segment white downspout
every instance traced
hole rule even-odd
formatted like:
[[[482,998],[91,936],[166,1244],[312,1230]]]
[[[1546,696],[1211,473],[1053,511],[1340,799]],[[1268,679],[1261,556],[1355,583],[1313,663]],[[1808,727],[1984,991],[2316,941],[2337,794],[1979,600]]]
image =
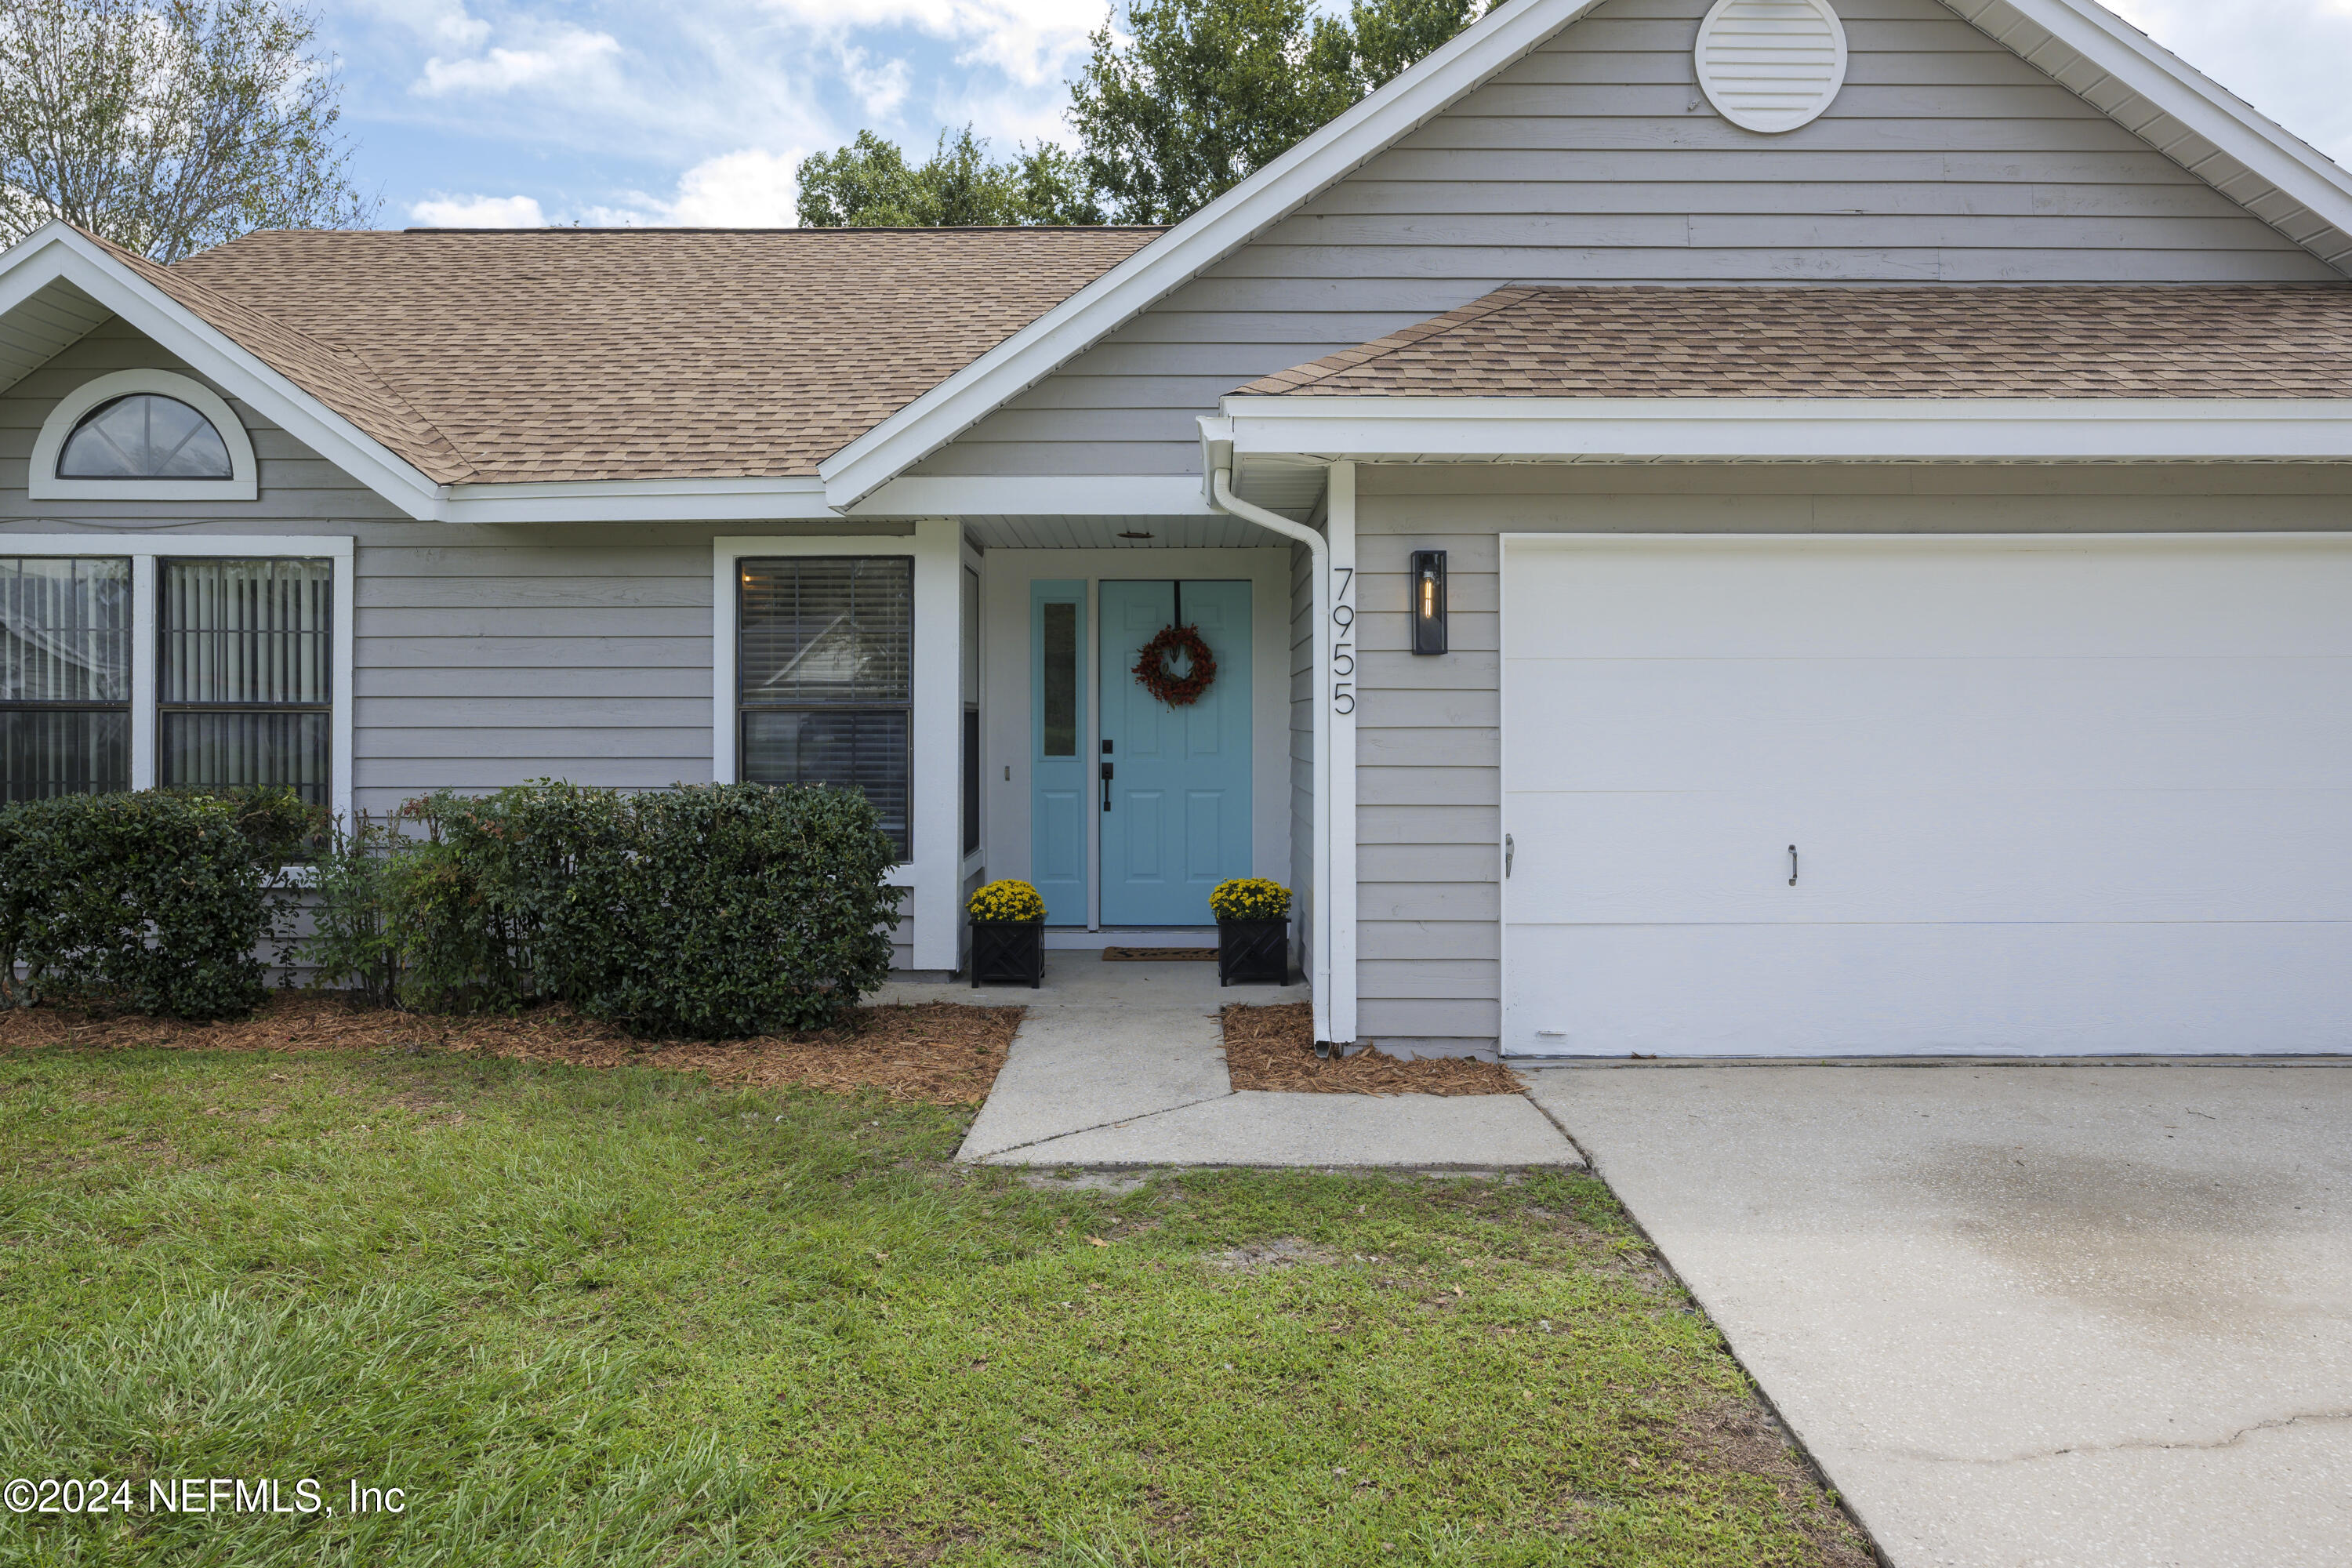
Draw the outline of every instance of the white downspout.
[[[1316,694],[1312,723],[1314,829],[1310,985],[1315,1039],[1322,1055],[1333,1042],[1332,900],[1330,701],[1322,686],[1329,670],[1332,634],[1328,541],[1318,531],[1236,496],[1232,489],[1229,460],[1212,468],[1210,494],[1214,504],[1225,512],[1306,545],[1310,550],[1313,605],[1313,667]]]

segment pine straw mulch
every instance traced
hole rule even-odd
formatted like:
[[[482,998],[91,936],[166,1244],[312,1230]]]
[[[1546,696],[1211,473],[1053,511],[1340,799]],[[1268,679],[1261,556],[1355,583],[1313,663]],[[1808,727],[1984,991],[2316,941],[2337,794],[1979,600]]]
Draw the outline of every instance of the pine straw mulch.
[[[940,1003],[860,1006],[840,1027],[801,1035],[712,1041],[645,1040],[560,1006],[539,1007],[512,1016],[448,1016],[355,1007],[339,997],[281,991],[247,1019],[200,1023],[60,1007],[0,1008],[0,1052],[50,1047],[97,1049],[133,1047],[241,1051],[474,1052],[511,1059],[608,1068],[625,1065],[703,1073],[713,1083],[767,1087],[803,1086],[843,1093],[873,1087],[898,1100],[948,1105],[977,1103],[987,1097],[1024,1009]]]
[[[1381,1095],[1419,1094],[1458,1096],[1522,1093],[1518,1080],[1502,1064],[1459,1058],[1425,1058],[1405,1062],[1371,1047],[1350,1057],[1319,1059],[1314,1055],[1311,1004],[1297,1003],[1265,1006],[1232,1005],[1222,1009],[1224,1052],[1234,1089]]]

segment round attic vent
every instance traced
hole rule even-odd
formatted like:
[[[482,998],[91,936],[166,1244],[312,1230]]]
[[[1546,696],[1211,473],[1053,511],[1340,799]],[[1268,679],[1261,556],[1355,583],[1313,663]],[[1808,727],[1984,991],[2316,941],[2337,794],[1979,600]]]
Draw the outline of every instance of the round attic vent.
[[[1804,126],[1823,112],[1843,85],[1847,65],[1847,45],[1843,27],[1828,0],[1717,0],[1700,25],[1695,52],[1697,79],[1708,100],[1726,119],[1745,129],[1771,134]]]

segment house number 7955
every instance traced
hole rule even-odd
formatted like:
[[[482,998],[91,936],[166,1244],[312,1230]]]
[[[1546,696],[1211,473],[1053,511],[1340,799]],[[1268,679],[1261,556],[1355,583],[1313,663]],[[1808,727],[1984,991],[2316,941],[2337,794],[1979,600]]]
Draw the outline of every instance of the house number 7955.
[[[1356,704],[1352,678],[1354,667],[1352,635],[1353,607],[1351,602],[1353,567],[1337,567],[1338,581],[1331,615],[1334,625],[1331,662],[1333,711],[1341,714],[1353,713]]]

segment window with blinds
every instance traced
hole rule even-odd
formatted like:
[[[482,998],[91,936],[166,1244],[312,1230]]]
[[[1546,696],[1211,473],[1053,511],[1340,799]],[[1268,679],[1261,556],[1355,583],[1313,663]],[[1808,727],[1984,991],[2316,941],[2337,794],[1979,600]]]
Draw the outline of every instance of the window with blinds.
[[[332,688],[332,563],[315,560],[193,559],[159,562],[157,760],[159,783],[194,789],[287,787],[315,805],[329,802]]]
[[[130,678],[132,604],[131,563],[128,558],[0,558],[0,798],[14,802],[63,795],[127,790],[130,785]]]
[[[740,776],[745,782],[819,784],[857,788],[871,801],[903,859],[908,855],[911,741],[912,559],[907,556],[743,559],[740,563],[738,650]]]

